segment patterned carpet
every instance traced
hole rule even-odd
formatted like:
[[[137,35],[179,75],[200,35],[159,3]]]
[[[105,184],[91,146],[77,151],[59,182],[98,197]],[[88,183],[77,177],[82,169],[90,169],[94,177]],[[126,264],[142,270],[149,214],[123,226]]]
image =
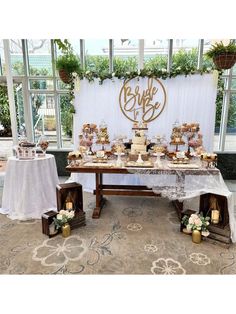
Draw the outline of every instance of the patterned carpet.
[[[179,232],[179,222],[175,211],[172,205],[168,200],[159,198],[127,197],[109,197],[107,203],[102,212],[101,218],[96,220],[91,218],[95,200],[92,194],[84,193],[84,208],[86,212],[86,226],[73,230],[70,237],[64,238],[59,234],[55,237],[50,239],[42,233],[41,220],[34,220],[25,222],[9,220],[5,215],[0,215],[0,274],[151,274],[236,274],[236,245],[232,245],[228,248],[205,241],[200,244],[192,244],[191,237]]]

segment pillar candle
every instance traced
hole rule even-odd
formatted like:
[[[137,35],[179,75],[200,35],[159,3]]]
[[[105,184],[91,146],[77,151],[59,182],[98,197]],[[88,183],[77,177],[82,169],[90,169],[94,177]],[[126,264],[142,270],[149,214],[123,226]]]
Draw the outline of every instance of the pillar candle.
[[[66,202],[66,210],[72,210],[73,208],[73,203],[71,202]]]
[[[218,224],[219,222],[219,215],[221,213],[217,210],[212,210],[211,215],[211,222],[214,224]]]

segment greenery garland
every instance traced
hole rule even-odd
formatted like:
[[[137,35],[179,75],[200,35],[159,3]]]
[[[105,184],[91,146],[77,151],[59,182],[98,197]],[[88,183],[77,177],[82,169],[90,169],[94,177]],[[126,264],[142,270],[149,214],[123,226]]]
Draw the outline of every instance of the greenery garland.
[[[204,59],[201,69],[197,69],[197,55],[198,57],[197,49],[192,49],[192,51],[187,52],[183,50],[179,50],[173,57],[172,67],[170,72],[167,71],[167,60],[162,56],[158,56],[153,58],[147,62],[142,70],[136,70],[137,64],[135,58],[128,58],[131,60],[113,60],[117,61],[115,69],[111,74],[108,70],[109,66],[109,59],[104,57],[96,56],[88,56],[91,60],[90,64],[86,60],[85,69],[82,69],[81,66],[69,74],[73,77],[68,86],[70,101],[70,106],[69,110],[72,114],[75,112],[73,104],[74,96],[75,79],[78,78],[81,80],[86,79],[90,82],[93,82],[96,78],[101,86],[105,80],[109,79],[113,81],[117,78],[125,81],[126,80],[134,78],[139,78],[150,77],[163,79],[172,78],[181,75],[185,75],[185,76],[197,74],[211,73],[215,68],[215,67],[211,59]],[[68,60],[65,61],[66,56],[74,60],[76,57],[79,62],[79,58],[74,53],[71,45],[67,39],[62,42],[59,38],[54,40],[63,54],[63,56],[59,57],[56,65],[63,67],[63,59],[65,60],[64,64],[68,69],[68,73],[70,68],[68,64]],[[130,71],[126,70],[130,67]],[[130,61],[130,64],[127,63]],[[219,72],[220,76],[221,72]]]
[[[116,78],[123,80],[126,80],[134,78],[139,78],[150,77],[164,79],[175,77],[179,75],[185,75],[185,76],[197,74],[211,73],[214,69],[213,68],[209,68],[198,70],[194,70],[191,68],[184,68],[178,67],[170,72],[169,71],[168,73],[166,69],[152,69],[154,70],[147,69],[143,69],[139,71],[132,71],[123,73],[121,72],[115,72],[103,74],[102,73],[98,73],[94,71],[84,71],[80,74],[78,76],[81,80],[86,79],[90,82],[94,81],[95,77],[99,82],[101,84],[105,81],[103,80],[109,79],[114,80],[112,79]]]

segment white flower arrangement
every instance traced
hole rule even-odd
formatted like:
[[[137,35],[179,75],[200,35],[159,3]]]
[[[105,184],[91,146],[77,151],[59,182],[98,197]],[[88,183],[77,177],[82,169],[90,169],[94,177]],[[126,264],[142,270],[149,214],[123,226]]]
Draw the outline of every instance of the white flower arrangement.
[[[53,218],[56,228],[56,229],[60,229],[60,228],[71,220],[72,220],[75,214],[75,213],[72,209],[71,211],[67,210],[60,210],[56,217]]]
[[[187,227],[185,228],[189,231],[197,230],[201,231],[201,234],[206,237],[210,234],[209,233],[208,229],[210,217],[204,217],[201,213],[199,214],[191,214],[191,215],[189,218],[186,214],[182,219],[182,223]]]

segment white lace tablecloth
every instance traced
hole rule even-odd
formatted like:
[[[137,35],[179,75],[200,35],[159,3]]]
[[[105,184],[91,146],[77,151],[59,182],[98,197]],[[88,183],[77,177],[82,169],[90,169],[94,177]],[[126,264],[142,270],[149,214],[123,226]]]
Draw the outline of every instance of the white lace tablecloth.
[[[55,160],[54,156],[48,153],[45,157],[33,159],[34,160],[19,160],[14,157],[10,157],[7,162],[6,173],[4,183],[2,202],[2,208],[0,208],[0,213],[7,214],[10,219],[17,219],[21,220],[32,219],[40,219],[42,214],[47,211],[52,209],[56,210],[56,186],[59,182]]]
[[[233,195],[229,190],[224,181],[220,172],[215,169],[208,169],[200,167],[199,169],[184,169],[172,168],[173,173],[170,173],[170,168],[168,168],[168,164],[165,160],[162,164],[161,170],[149,169],[129,169],[129,172],[137,176],[142,184],[152,189],[156,193],[161,193],[162,197],[166,197],[172,200],[177,200],[182,201],[196,197],[207,193],[211,193],[226,196],[228,204],[229,222],[231,233],[231,238],[232,242],[236,243],[236,212],[234,206],[234,199]]]

